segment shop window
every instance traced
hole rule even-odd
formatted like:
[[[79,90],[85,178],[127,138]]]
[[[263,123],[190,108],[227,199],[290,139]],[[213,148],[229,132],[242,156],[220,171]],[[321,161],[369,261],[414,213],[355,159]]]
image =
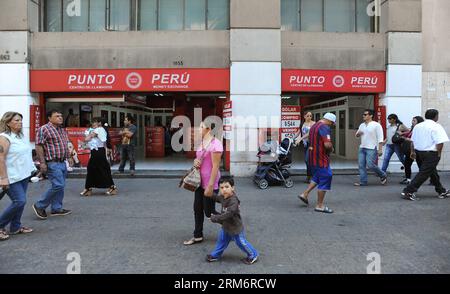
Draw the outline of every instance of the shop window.
[[[185,14],[184,18],[185,22],[185,30],[205,30],[206,26],[206,0],[185,0]]]
[[[281,26],[282,30],[294,30],[319,32],[323,31],[328,32],[378,32],[378,28],[375,27],[374,16],[368,13],[375,4],[374,0],[281,0]]]
[[[63,7],[66,9],[65,14],[63,11],[63,27],[65,31],[77,31],[79,32],[88,31],[89,9],[89,0],[79,0],[80,7],[75,7],[72,0],[63,0]]]
[[[229,0],[208,0],[207,17],[208,26],[208,30],[225,30],[229,28]]]
[[[112,111],[111,114],[111,126],[112,128],[116,128],[117,126],[117,113],[116,111]]]
[[[159,29],[164,30],[183,30],[183,0],[165,0],[163,1],[159,1]]]
[[[105,16],[106,8],[106,1],[104,0],[90,0],[89,5],[89,31],[105,31],[106,29],[106,14]]]
[[[306,31],[317,32],[323,31],[323,2],[319,0],[320,1],[314,0],[301,0],[301,9],[300,13],[301,17],[301,27],[302,31]]]
[[[140,1],[139,12],[139,29],[142,30],[156,30],[157,28],[157,0],[142,0]]]
[[[124,125],[125,113],[121,112],[120,113],[120,121],[119,123],[120,127],[124,127]]]
[[[51,32],[57,32],[62,31],[62,13],[61,15],[62,8],[62,2],[59,0],[47,0],[46,3],[45,7],[46,25],[46,31]]]
[[[282,22],[281,26],[282,30],[291,30],[295,31],[300,29],[300,24],[299,17],[300,19],[299,8],[299,4],[300,4],[299,0],[282,0],[281,3],[281,22]]]
[[[229,0],[77,0],[44,0],[44,30],[49,32],[74,31],[119,31],[142,30],[229,30]]]
[[[126,31],[130,30],[130,0],[110,0],[108,10],[107,8],[108,14],[108,30],[113,31]]]

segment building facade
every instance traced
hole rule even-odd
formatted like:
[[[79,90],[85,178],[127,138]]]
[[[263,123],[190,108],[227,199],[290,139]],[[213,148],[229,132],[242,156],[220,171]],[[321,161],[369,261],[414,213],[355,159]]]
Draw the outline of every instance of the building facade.
[[[255,146],[267,138],[267,129],[277,130],[286,137],[296,130],[300,113],[310,110],[317,119],[325,112],[333,111],[339,119],[333,133],[337,156],[354,161],[358,144],[354,136],[365,108],[375,108],[384,124],[386,114],[395,113],[409,126],[413,116],[423,115],[427,108],[434,107],[441,111],[440,123],[449,131],[450,89],[450,62],[448,30],[450,23],[450,2],[445,0],[140,0],[5,0],[0,2],[0,113],[13,109],[25,114],[25,134],[32,136],[36,109],[41,112],[51,107],[62,108],[66,117],[70,108],[78,116],[80,128],[93,115],[102,115],[114,127],[119,127],[125,113],[133,114],[141,131],[138,144],[146,146],[144,127],[167,124],[178,115],[186,115],[194,126],[195,108],[202,108],[201,118],[211,115],[229,118],[224,143],[228,148],[225,165],[234,175],[251,175],[256,167]],[[450,148],[446,145],[439,169],[450,170]]]

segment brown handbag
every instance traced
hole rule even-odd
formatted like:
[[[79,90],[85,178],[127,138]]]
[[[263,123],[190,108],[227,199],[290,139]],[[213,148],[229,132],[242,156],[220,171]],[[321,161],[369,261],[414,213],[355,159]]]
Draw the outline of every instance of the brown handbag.
[[[200,169],[193,166],[182,178],[179,184],[179,187],[181,187],[189,191],[194,192],[201,184],[201,180]],[[210,141],[209,143],[205,149],[205,151],[202,155],[200,159],[200,161],[202,161],[204,157],[204,156],[207,152],[207,149],[211,143]]]

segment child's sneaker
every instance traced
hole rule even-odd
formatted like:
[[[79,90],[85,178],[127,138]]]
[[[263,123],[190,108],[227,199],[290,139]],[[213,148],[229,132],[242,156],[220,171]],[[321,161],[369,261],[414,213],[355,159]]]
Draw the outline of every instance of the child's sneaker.
[[[241,261],[248,265],[250,265],[254,263],[258,260],[258,256],[256,256],[252,258],[248,257],[245,258]]]
[[[219,260],[219,258],[217,257],[213,257],[212,255],[208,254],[206,257],[206,261],[210,262],[214,262]]]

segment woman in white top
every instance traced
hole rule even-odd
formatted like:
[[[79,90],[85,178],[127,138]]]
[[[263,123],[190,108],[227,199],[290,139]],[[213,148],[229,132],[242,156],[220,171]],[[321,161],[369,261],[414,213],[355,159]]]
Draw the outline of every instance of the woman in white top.
[[[405,156],[401,149],[401,142],[395,143],[392,141],[392,137],[397,133],[400,135],[402,135],[410,130],[401,122],[396,114],[390,114],[387,119],[388,119],[389,125],[387,128],[387,134],[386,138],[383,142],[385,146],[384,158],[382,167],[382,171],[386,172],[391,158],[394,153],[395,153],[402,164],[404,165],[405,160]]]
[[[83,196],[92,196],[92,188],[108,188],[107,195],[117,195],[117,188],[112,179],[110,166],[107,160],[106,153],[106,149],[107,133],[102,126],[102,118],[97,117],[92,120],[92,129],[87,135],[85,139],[89,146],[91,151],[87,169],[87,174],[85,184],[85,189],[79,194]]]
[[[26,196],[28,184],[32,173],[36,170],[32,158],[32,149],[29,143],[24,137],[22,131],[22,114],[15,112],[6,112],[3,116],[0,122],[0,186],[8,195],[12,202],[4,211],[0,216],[0,241],[7,240],[10,235],[30,233],[34,230],[30,228],[21,225],[21,218],[26,202]],[[10,226],[9,234],[4,228],[9,224]]]

